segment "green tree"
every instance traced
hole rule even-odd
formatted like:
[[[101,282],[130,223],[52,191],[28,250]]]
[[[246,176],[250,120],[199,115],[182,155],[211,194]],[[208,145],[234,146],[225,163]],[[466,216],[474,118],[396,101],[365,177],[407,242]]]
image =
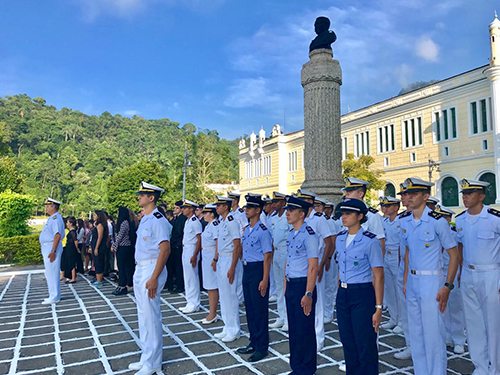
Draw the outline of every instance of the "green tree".
[[[374,201],[379,198],[375,195],[375,191],[382,190],[385,188],[385,181],[380,178],[384,172],[372,168],[371,166],[375,161],[373,157],[368,155],[363,155],[356,159],[352,153],[348,153],[345,160],[342,163],[343,177],[355,177],[369,182],[367,194],[367,201]]]
[[[14,191],[18,192],[20,191],[23,180],[16,166],[15,159],[8,157],[0,157],[0,193],[8,189]]]
[[[27,221],[31,215],[34,205],[34,201],[31,196],[15,193],[9,190],[0,193],[0,237],[10,237],[29,234],[29,230]]]

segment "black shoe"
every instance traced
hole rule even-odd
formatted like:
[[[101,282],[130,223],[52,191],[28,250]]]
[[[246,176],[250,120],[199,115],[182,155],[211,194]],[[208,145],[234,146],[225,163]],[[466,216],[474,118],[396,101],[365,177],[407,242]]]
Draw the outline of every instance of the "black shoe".
[[[249,357],[248,360],[250,362],[256,362],[261,360],[268,356],[268,352],[267,351],[265,352],[256,352]]]
[[[237,353],[240,354],[250,354],[255,353],[255,349],[250,345],[245,346],[247,347],[242,347],[238,349],[237,348]]]
[[[118,296],[122,295],[126,295],[128,292],[127,288],[126,287],[122,287],[118,289],[113,292],[114,295]]]

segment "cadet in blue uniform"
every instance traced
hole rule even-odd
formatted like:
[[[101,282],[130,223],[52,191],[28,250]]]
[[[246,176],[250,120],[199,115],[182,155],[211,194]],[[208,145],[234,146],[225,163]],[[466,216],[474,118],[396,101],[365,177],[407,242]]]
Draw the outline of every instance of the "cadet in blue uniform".
[[[269,337],[268,325],[269,315],[269,278],[272,259],[272,240],[270,232],[266,226],[260,221],[260,216],[265,202],[260,197],[247,194],[245,197],[246,201],[246,216],[250,223],[245,228],[242,239],[243,259],[243,288],[247,320],[250,337],[250,343],[248,346],[238,349],[238,353],[243,354],[252,354],[247,360],[251,362],[259,361],[268,355]]]
[[[317,297],[315,287],[317,279],[318,269],[319,245],[318,238],[313,229],[305,224],[305,219],[312,204],[295,197],[287,196],[287,206],[285,206],[288,223],[293,227],[289,233],[287,243],[288,260],[286,267],[286,288],[285,295],[289,330],[290,366],[294,375],[311,375],[316,372],[317,364],[317,352],[315,332],[315,306]]]
[[[446,308],[449,295],[454,286],[453,282],[455,278],[459,261],[456,243],[452,236],[447,222],[440,214],[430,210],[426,205],[432,183],[416,178],[407,178],[405,182],[408,194],[407,203],[411,214],[401,219],[402,241],[406,247],[405,260],[405,284],[407,309],[411,342],[411,349],[415,375],[446,375],[447,362],[444,324],[442,314]],[[450,262],[445,279],[442,271],[442,250],[449,252]]]
[[[46,281],[48,287],[49,297],[44,300],[41,304],[50,304],[59,302],[61,297],[60,288],[60,272],[61,258],[63,250],[62,245],[62,240],[65,235],[65,226],[61,215],[59,212],[60,202],[49,197],[45,203],[45,207],[46,211],[49,216],[40,234],[39,239],[44,264]]]
[[[485,190],[490,185],[486,182],[463,179],[461,183],[463,203],[467,210],[456,216],[457,235],[463,255],[463,266],[461,284],[468,343],[470,355],[475,367],[474,375],[500,374],[500,250],[500,211],[484,206]]]
[[[347,374],[357,374],[361,375],[378,374],[378,359],[377,334],[382,315],[382,309],[384,281],[383,256],[380,242],[373,233],[364,230],[361,226],[366,219],[368,209],[363,201],[356,199],[346,199],[341,203],[342,223],[348,229],[339,233],[336,239],[336,247],[339,270],[340,287],[337,293],[337,318],[340,337],[343,347]]]
[[[144,375],[161,374],[162,363],[163,343],[162,315],[160,305],[160,293],[167,279],[166,263],[170,253],[170,241],[172,227],[166,218],[157,210],[156,203],[164,190],[154,185],[142,182],[138,193],[138,201],[144,213],[138,228],[135,254],[136,268],[133,279],[135,296],[137,305],[140,345],[142,350],[140,361],[129,365],[129,369],[137,371],[136,375]]]

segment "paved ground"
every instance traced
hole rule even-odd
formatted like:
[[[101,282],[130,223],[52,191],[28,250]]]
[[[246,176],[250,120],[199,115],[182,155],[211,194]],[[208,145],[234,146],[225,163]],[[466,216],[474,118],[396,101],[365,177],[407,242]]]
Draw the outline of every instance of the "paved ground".
[[[0,272],[0,374],[115,374],[130,373],[127,369],[128,364],[139,359],[137,315],[133,296],[114,297],[111,293],[115,287],[108,281],[101,290],[97,290],[89,284],[90,279],[82,278],[75,285],[62,285],[62,300],[59,304],[50,306],[39,304],[46,296],[45,280],[39,269],[32,272],[24,271],[15,275]],[[164,340],[164,372],[170,375],[193,374],[285,374],[289,372],[287,334],[279,330],[270,330],[270,356],[257,364],[250,364],[234,352],[236,348],[248,344],[245,336],[232,343],[225,344],[213,337],[214,333],[220,332],[221,322],[208,327],[198,323],[206,314],[206,310],[188,315],[182,313],[177,309],[185,304],[182,296],[163,293],[162,301]],[[393,359],[392,354],[403,346],[402,336],[382,331],[380,337],[380,374],[412,374],[411,361],[400,361]],[[336,324],[327,324],[327,338],[325,348],[318,355],[318,374],[342,374],[338,369],[338,364],[342,363],[343,355]],[[467,353],[461,357],[449,352],[449,374],[470,374],[473,369]],[[274,321],[276,306],[274,302],[271,306],[270,318]],[[242,309],[242,329],[247,336],[244,313]],[[204,294],[203,305],[208,306],[207,298]]]

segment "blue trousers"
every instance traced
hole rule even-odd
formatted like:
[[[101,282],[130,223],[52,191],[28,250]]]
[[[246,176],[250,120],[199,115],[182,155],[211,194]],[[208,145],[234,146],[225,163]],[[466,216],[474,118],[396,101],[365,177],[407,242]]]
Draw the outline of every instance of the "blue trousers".
[[[346,373],[349,375],[365,375],[378,374],[378,358],[377,335],[373,327],[372,320],[372,316],[375,312],[375,293],[372,283],[362,283],[358,284],[349,284],[347,288],[339,287],[337,294],[336,307],[337,305],[337,320],[339,328],[339,333],[343,348],[346,367]]]
[[[263,262],[250,262],[243,266],[243,278],[242,282],[245,305],[247,318],[247,322],[250,335],[250,345],[258,352],[267,353],[269,344],[269,335],[268,326],[269,312],[268,308],[269,304],[269,286],[264,297],[262,297],[258,289],[259,284],[263,278]]]
[[[315,306],[317,298],[316,291],[314,289],[312,308],[311,312],[309,316],[305,315],[301,306],[301,298],[305,295],[307,283],[307,277],[287,279],[285,295],[289,330],[290,364],[293,375],[311,375],[315,374],[317,366],[317,350],[315,328]]]

